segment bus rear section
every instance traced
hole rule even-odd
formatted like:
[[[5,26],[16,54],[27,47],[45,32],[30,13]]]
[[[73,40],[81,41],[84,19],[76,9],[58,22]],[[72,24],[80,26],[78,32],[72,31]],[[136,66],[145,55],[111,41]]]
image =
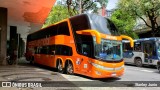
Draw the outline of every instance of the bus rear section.
[[[128,45],[129,41],[123,41],[123,47],[124,57],[125,63],[131,64],[135,64],[136,66],[141,67],[143,65],[155,65],[153,66],[157,65],[157,63],[160,59],[159,54],[160,56],[159,49],[160,51],[159,44],[159,38],[144,38],[140,39],[134,40],[134,48],[132,48]]]

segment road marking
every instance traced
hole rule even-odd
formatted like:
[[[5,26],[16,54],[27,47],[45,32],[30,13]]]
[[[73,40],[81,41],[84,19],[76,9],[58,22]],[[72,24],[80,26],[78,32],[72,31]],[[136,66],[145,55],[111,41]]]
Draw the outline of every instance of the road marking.
[[[153,73],[155,71],[145,70],[141,70],[139,71],[149,72]]]
[[[74,75],[71,75],[61,74],[63,77],[70,81],[93,81],[93,80],[86,78]]]
[[[136,68],[132,69],[131,68],[129,69],[126,68],[126,70],[132,70],[139,71],[152,73],[156,71],[153,71],[145,69]]]

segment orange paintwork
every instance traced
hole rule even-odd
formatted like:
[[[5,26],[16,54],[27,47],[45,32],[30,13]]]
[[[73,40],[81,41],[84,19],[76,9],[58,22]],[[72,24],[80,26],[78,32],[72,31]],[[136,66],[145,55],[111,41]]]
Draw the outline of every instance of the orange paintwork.
[[[43,65],[47,65],[47,66],[56,68],[56,61],[57,59],[61,59],[62,61],[62,66],[65,67],[65,64],[66,60],[70,60],[73,64],[74,69],[74,73],[75,73],[87,76],[94,78],[101,78],[114,77],[118,77],[124,74],[124,68],[120,68],[120,70],[119,67],[122,67],[124,65],[124,61],[122,60],[121,62],[115,63],[110,63],[101,61],[87,57],[88,56],[81,55],[77,53],[75,43],[71,29],[70,21],[67,19],[65,20],[63,20],[68,22],[68,26],[70,31],[70,36],[60,35],[55,36],[51,37],[46,40],[44,39],[41,41],[36,41],[28,42],[27,48],[32,48],[39,45],[37,42],[45,42],[41,45],[61,44],[72,47],[73,54],[72,56],[54,55],[36,54],[32,53],[32,57],[33,55],[34,57],[35,62]],[[116,36],[106,35],[98,32],[94,30],[90,31],[91,30],[82,30],[84,31],[77,32],[75,33],[82,34],[90,34],[97,37],[97,43],[101,42],[101,38],[106,39],[122,41],[122,37],[120,36]],[[91,63],[93,63],[102,66],[106,68],[113,69],[118,68],[119,70],[106,70],[98,68],[92,65]]]

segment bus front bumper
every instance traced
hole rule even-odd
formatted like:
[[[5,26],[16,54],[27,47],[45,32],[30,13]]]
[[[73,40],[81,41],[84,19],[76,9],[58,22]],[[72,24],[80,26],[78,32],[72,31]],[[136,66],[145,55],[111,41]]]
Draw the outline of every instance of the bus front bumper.
[[[124,73],[124,65],[121,65],[123,66],[112,68],[106,68],[102,69],[102,68],[93,67],[92,72],[92,77],[95,78],[106,78],[115,77],[119,77],[123,75]]]

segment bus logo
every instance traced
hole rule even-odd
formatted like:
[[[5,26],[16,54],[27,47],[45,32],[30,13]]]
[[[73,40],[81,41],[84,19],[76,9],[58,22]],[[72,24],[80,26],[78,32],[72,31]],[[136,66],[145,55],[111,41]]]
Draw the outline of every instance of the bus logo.
[[[2,87],[11,87],[11,82],[2,82]]]

